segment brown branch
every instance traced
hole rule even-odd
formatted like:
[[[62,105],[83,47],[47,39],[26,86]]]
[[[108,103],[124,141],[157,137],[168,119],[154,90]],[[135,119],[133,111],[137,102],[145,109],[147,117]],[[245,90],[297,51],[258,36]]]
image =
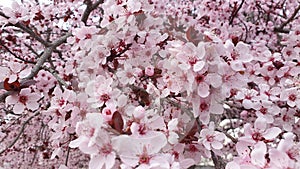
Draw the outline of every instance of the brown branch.
[[[61,78],[59,76],[54,69],[46,67],[43,67],[43,69],[49,72],[55,77],[59,84],[66,87],[66,89],[69,85]]]
[[[6,25],[8,26],[14,26],[19,28],[30,35],[31,37],[35,39],[41,43],[45,46],[49,46],[50,43],[46,41],[40,36],[38,35],[27,26],[20,22],[15,23],[17,24],[14,24],[10,23]],[[5,17],[3,18],[9,19],[9,17],[4,14],[4,13],[0,11],[0,16]]]
[[[215,168],[216,169],[225,169],[225,167],[226,163],[223,161],[222,157],[218,156],[211,150],[211,154],[212,158]]]
[[[28,60],[26,60],[23,58],[22,58],[13,52],[6,46],[2,43],[0,43],[0,44],[5,50],[16,58],[24,62],[28,63],[35,64],[36,62]]]
[[[29,75],[24,79],[32,79],[38,72],[41,68],[42,66],[51,55],[53,51],[55,48],[56,47],[60,45],[65,42],[67,38],[71,36],[71,33],[67,33],[67,34],[60,38],[56,41],[52,43],[51,43],[50,47],[47,47],[44,51],[44,52],[40,58],[38,60],[36,64],[31,71],[30,75]]]
[[[279,27],[275,27],[274,30],[276,32],[285,33],[289,33],[289,30],[283,28],[286,26],[291,22],[294,20],[300,9],[300,3],[297,8],[295,10],[291,16],[292,17],[287,18],[289,19],[287,20],[280,25]]]
[[[87,21],[89,16],[91,12],[97,8],[98,6],[104,2],[104,0],[99,0],[97,1],[93,4],[91,0],[85,0],[85,3],[87,6],[82,16],[81,21],[86,25],[87,25]]]
[[[18,141],[20,137],[23,133],[26,127],[26,126],[30,121],[31,120],[36,116],[40,114],[40,112],[36,112],[35,114],[31,116],[23,123],[20,131],[13,141],[7,146],[4,150],[0,151],[0,155],[2,154],[7,150],[13,146],[14,146],[14,144]]]
[[[244,3],[245,0],[242,0],[242,1],[237,9],[233,10],[232,14],[229,21],[229,25],[232,25],[233,23],[234,18],[236,17],[239,11],[242,7]]]

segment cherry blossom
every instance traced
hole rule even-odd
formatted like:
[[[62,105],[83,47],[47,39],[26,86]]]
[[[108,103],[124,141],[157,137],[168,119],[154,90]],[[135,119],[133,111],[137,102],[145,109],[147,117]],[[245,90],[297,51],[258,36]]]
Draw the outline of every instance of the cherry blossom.
[[[154,133],[150,135],[142,138],[133,138],[135,137],[125,136],[125,135],[113,138],[113,145],[116,149],[116,150],[120,155],[122,162],[129,166],[134,167],[136,166],[143,167],[149,166],[149,168],[154,167],[169,165],[163,158],[159,153],[162,148],[166,145],[167,141],[166,136],[160,133]],[[127,145],[129,146],[123,146],[123,144]]]
[[[6,104],[9,105],[13,105],[13,112],[17,114],[19,114],[23,113],[26,108],[33,111],[38,109],[39,105],[38,101],[41,97],[39,94],[31,92],[31,89],[27,88],[20,90],[20,93],[8,96],[6,99]]]
[[[221,149],[223,146],[224,145],[220,142],[223,142],[225,138],[225,135],[222,133],[215,131],[214,130],[214,124],[212,123],[210,123],[208,127],[209,128],[202,129],[200,133],[200,138],[199,142],[202,142],[206,149],[210,150],[215,149]]]
[[[245,136],[242,137],[238,140],[242,140],[247,142],[254,143],[260,141],[271,141],[277,137],[281,132],[281,129],[277,127],[273,127],[267,128],[267,126],[266,119],[265,119],[262,117],[258,117],[255,121],[253,129],[250,124],[246,124],[244,128],[245,132]]]
[[[217,168],[236,169],[240,168],[259,169],[299,168],[300,106],[299,92],[300,86],[300,51],[299,2],[290,0],[282,1],[231,0],[227,1],[195,0],[191,1],[173,0],[101,0],[69,1],[65,0],[45,1],[22,0],[12,2],[11,6],[0,6],[0,158],[0,168],[58,168],[62,169],[71,168],[109,169],[114,168],[148,168],[185,169],[210,164]]]

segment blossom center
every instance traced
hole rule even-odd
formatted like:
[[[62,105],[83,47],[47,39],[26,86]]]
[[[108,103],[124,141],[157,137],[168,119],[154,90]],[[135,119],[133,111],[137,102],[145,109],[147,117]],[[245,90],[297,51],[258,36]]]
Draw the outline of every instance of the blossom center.
[[[23,103],[25,105],[28,99],[28,97],[26,96],[20,96],[19,98],[19,102]]]
[[[60,99],[58,102],[59,106],[63,106],[65,102],[65,100],[64,99]]]
[[[144,153],[141,155],[140,155],[139,159],[139,163],[142,164],[149,164],[150,160],[150,156],[149,158],[148,154]]]
[[[257,133],[253,133],[252,135],[252,139],[256,141],[258,141],[262,140],[263,137],[262,137],[261,133],[255,132]]]
[[[290,96],[289,94],[289,100],[294,101],[296,100],[296,95],[295,94],[291,94]]]
[[[197,75],[195,78],[196,82],[199,83],[203,82],[204,80],[204,75]]]
[[[208,109],[208,104],[206,103],[201,103],[200,106],[200,110],[203,111]]]
[[[207,135],[206,138],[208,142],[213,142],[214,140],[214,136],[212,135]]]
[[[197,147],[195,145],[191,144],[189,146],[189,151],[191,152],[195,152],[199,151]]]
[[[107,102],[110,98],[111,97],[107,94],[104,94],[100,96],[100,100],[104,102]]]
[[[106,144],[101,148],[101,152],[105,154],[110,154],[112,151],[112,145],[110,144]]]

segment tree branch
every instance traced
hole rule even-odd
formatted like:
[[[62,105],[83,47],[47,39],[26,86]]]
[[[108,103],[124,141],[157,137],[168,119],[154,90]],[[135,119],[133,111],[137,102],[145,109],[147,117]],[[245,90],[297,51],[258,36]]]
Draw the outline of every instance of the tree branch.
[[[19,22],[15,24],[7,24],[7,26],[14,26],[19,28],[30,35],[32,37],[41,43],[45,46],[49,46],[50,44],[50,43],[46,41],[41,37],[34,32],[27,26],[22,23]],[[0,11],[0,16],[5,17],[3,18],[9,19],[9,17],[4,14],[4,13]]]
[[[54,69],[46,67],[43,67],[43,69],[51,73],[56,79],[59,83],[67,88],[69,85],[61,78],[59,76]]]
[[[36,65],[35,65],[31,71],[30,75],[29,75],[24,79],[32,79],[38,72],[41,68],[42,66],[45,62],[51,55],[53,51],[55,48],[56,47],[60,45],[66,41],[66,39],[72,35],[71,33],[72,32],[68,33],[62,37],[60,38],[56,41],[52,43],[51,43],[50,47],[47,47],[42,55],[38,60]]]
[[[300,3],[297,8],[295,10],[291,16],[292,17],[287,18],[289,19],[287,20],[280,25],[280,27],[275,27],[274,30],[275,32],[288,33],[289,33],[289,30],[284,29],[284,27],[288,25],[288,24],[294,20],[300,9]]]
[[[16,58],[24,62],[28,63],[35,64],[36,62],[28,60],[24,60],[26,59],[20,57],[20,56],[17,55],[13,52],[6,46],[2,43],[0,43],[0,44],[5,50]]]
[[[229,21],[229,25],[232,25],[233,23],[234,18],[237,16],[238,12],[242,7],[244,3],[245,0],[242,0],[242,1],[237,9],[233,10],[232,14]]]
[[[91,12],[97,8],[100,4],[104,2],[104,0],[99,0],[97,1],[93,4],[91,0],[85,0],[85,3],[87,6],[82,16],[81,21],[86,25],[87,25],[87,21],[89,16]]]
[[[14,146],[14,144],[18,141],[20,137],[23,133],[25,129],[27,124],[28,124],[30,120],[34,118],[36,116],[40,114],[40,112],[36,112],[35,114],[31,116],[23,123],[20,131],[13,141],[7,146],[4,150],[0,151],[0,155],[4,153],[5,151],[13,146]]]
[[[226,164],[225,163],[221,157],[216,155],[211,149],[211,154],[213,162],[215,166],[215,169],[225,169]]]

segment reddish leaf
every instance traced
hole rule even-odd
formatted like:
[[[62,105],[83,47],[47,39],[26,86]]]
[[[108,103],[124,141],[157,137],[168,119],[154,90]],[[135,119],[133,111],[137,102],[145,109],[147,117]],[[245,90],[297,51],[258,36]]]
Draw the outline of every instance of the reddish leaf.
[[[124,124],[122,116],[117,110],[116,113],[115,111],[112,117],[111,127],[116,130],[120,133],[124,132],[123,131]]]
[[[10,83],[8,82],[9,80],[7,77],[4,81],[3,86],[5,90],[10,91],[18,91],[20,88],[20,84],[17,79],[15,82]]]
[[[0,82],[0,89],[4,89],[8,91],[19,91],[23,88],[26,88],[36,83],[36,81],[34,80],[25,80],[20,83],[17,79],[15,82],[9,83],[9,79],[7,78],[2,82]]]

